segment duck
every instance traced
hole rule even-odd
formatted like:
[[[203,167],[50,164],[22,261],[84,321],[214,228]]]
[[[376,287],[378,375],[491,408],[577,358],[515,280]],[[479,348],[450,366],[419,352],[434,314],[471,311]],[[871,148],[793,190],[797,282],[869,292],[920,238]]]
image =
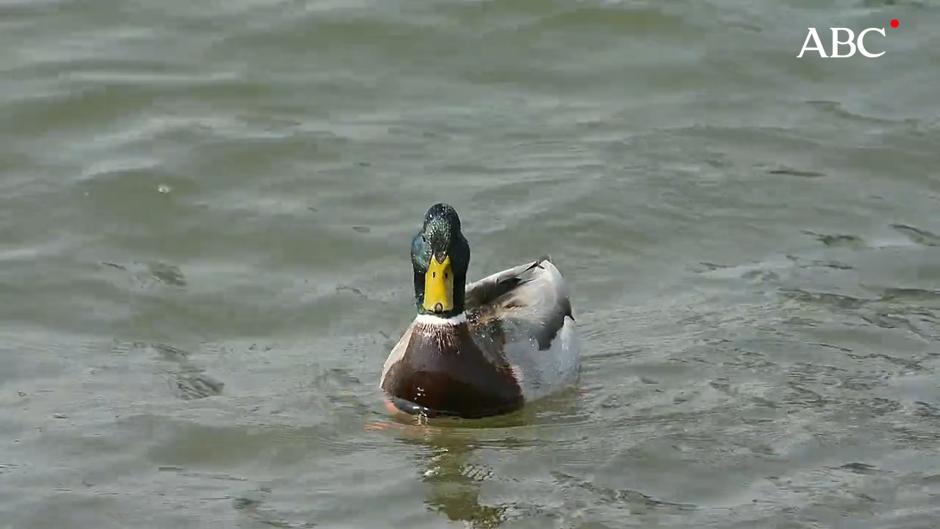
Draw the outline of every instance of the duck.
[[[389,410],[426,418],[439,417],[480,418],[511,413],[534,401],[559,391],[577,382],[580,369],[580,346],[567,285],[560,272],[547,256],[505,270],[467,284],[470,248],[456,210],[448,204],[438,202],[427,210],[421,228],[412,240],[411,249],[416,315],[386,359],[379,384]]]

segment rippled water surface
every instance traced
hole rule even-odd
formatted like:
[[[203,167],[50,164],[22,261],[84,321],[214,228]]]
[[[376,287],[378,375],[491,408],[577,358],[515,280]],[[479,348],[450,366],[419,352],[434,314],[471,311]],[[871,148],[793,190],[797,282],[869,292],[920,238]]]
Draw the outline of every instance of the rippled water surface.
[[[0,16],[0,528],[241,527],[928,528],[940,518],[940,6],[936,1],[500,1],[238,0],[230,2],[1,0]],[[384,358],[413,315],[409,245],[427,206],[440,199],[457,206],[473,251],[470,275],[477,278],[548,252],[568,279],[585,345],[579,387],[500,420],[417,427],[388,420],[376,387]],[[902,25],[869,46],[887,51],[882,59],[796,60],[808,26],[882,27],[893,17]]]

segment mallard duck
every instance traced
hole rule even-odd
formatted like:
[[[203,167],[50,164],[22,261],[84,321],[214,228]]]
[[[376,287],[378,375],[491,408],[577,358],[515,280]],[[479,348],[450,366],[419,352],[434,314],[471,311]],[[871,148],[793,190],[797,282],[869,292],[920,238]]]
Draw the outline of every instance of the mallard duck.
[[[426,213],[422,228],[413,239],[411,247],[417,315],[385,362],[380,385],[386,394],[391,409],[428,417],[449,416],[476,418],[511,412],[534,400],[554,392],[576,381],[580,366],[579,344],[565,281],[548,257],[505,270],[466,286],[470,250],[457,213],[450,205],[440,203],[433,206]]]

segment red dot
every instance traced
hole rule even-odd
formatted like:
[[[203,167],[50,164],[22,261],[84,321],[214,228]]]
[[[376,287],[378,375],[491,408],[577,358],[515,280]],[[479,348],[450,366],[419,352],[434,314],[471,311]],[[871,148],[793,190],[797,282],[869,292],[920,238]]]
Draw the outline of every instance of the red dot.
[[[899,27],[900,23],[898,19],[892,19],[890,22],[890,26],[895,29],[896,29]]]

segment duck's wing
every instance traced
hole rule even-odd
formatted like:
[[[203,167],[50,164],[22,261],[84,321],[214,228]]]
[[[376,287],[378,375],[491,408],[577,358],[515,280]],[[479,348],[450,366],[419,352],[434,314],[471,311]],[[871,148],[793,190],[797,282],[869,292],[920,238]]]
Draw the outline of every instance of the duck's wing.
[[[565,323],[566,316],[574,320],[566,284],[560,273],[547,256],[538,260],[494,274],[468,285],[465,296],[467,312],[478,321],[493,319],[504,320],[517,320],[521,323],[527,323],[530,328],[530,336],[538,342],[539,349],[548,349]]]
[[[550,392],[577,375],[580,357],[571,306],[565,281],[549,258],[544,258],[494,274],[469,285],[466,291],[467,318],[474,338],[484,350],[490,350],[506,359],[512,366],[527,399],[537,398]]]

